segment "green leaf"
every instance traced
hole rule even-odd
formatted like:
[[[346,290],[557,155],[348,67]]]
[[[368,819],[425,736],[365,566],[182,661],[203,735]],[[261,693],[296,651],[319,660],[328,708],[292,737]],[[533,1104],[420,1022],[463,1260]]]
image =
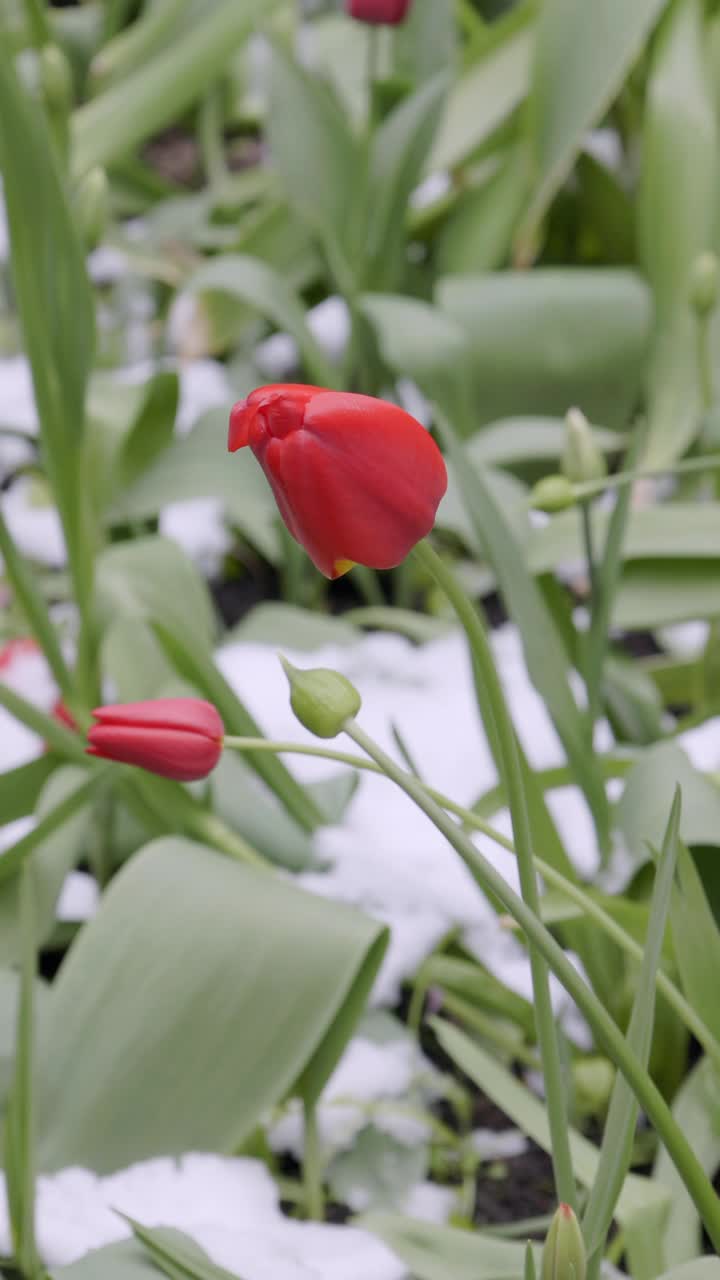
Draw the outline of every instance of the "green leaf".
[[[20,986],[18,1005],[14,1077],[8,1099],[4,1133],[4,1160],[11,1231],[14,1254],[24,1274],[35,1274],[38,1266],[35,1236],[35,1016],[34,1002],[36,982],[36,923],[34,889],[31,870],[26,864],[20,872],[19,902],[21,935]]]
[[[682,790],[684,801],[679,830],[683,843],[691,845],[717,845],[720,840],[720,790],[710,780],[694,768],[683,751],[673,742],[664,742],[644,751],[627,778],[624,791],[616,807],[615,816],[616,825],[623,834],[627,850],[641,862],[647,861],[647,843],[657,847],[663,839],[667,798],[679,786]]]
[[[318,859],[309,836],[297,823],[292,820],[274,796],[258,785],[258,780],[244,763],[240,755],[226,750],[210,779],[213,812],[247,840],[261,854],[277,865],[298,872],[317,865]]]
[[[440,307],[459,327],[469,350],[474,386],[474,427],[505,417],[522,414],[561,416],[573,405],[579,405],[589,419],[612,427],[624,425],[636,404],[641,387],[651,334],[651,295],[641,278],[632,272],[613,269],[542,269],[525,272],[503,272],[472,276],[452,276],[439,280],[435,296]]]
[[[281,273],[258,258],[235,254],[224,254],[206,262],[187,280],[184,289],[196,292],[218,292],[230,295],[248,305],[272,322],[278,329],[287,330],[296,339],[310,383],[336,388],[339,384],[337,370],[327,359],[308,326],[304,308],[298,296]]]
[[[464,1073],[470,1077],[520,1129],[546,1152],[550,1151],[550,1136],[546,1106],[507,1068],[500,1064],[478,1044],[456,1028],[436,1017],[431,1024],[441,1046]],[[669,1204],[669,1194],[650,1179],[630,1173],[625,1179],[623,1190],[616,1211],[617,1220],[625,1227],[634,1217],[650,1212],[657,1214],[658,1221],[663,1221]],[[585,1188],[591,1188],[596,1177],[600,1151],[587,1139],[571,1127],[570,1140],[574,1170],[579,1181]]]
[[[202,416],[189,436],[174,440],[125,493],[119,495],[107,515],[108,523],[115,524],[148,519],[158,514],[165,505],[197,497],[216,497],[222,499],[229,516],[248,540],[273,564],[281,559],[277,529],[277,508],[264,476],[249,451],[241,451],[229,458],[227,451],[228,410],[213,410]]]
[[[202,12],[191,27],[132,74],[76,111],[72,123],[72,157],[74,173],[82,174],[97,165],[103,166],[123,156],[145,139],[175,121],[222,73],[235,49],[247,39],[262,17],[269,16],[279,0],[218,0],[210,12]]]
[[[23,91],[15,73],[8,49],[0,48],[0,165],[10,233],[13,280],[26,350],[31,364],[34,392],[39,414],[43,457],[60,513],[81,606],[87,598],[91,576],[91,546],[86,527],[88,515],[82,460],[86,381],[93,358],[94,338],[93,301],[81,247],[57,168],[53,150],[38,107]]]
[[[123,1214],[135,1237],[141,1244],[157,1268],[174,1280],[238,1280],[237,1276],[214,1264],[194,1241],[178,1231],[165,1228],[150,1229]]]
[[[152,377],[145,387],[140,407],[124,440],[118,461],[119,473],[116,483],[118,487],[128,487],[162,454],[172,441],[179,396],[179,378],[174,371],[161,370]]]
[[[85,804],[77,808],[44,839],[40,839],[19,866],[18,874],[6,877],[0,884],[0,965],[9,965],[18,962],[25,942],[21,908],[22,878],[25,866],[29,867],[34,899],[34,945],[38,947],[48,940],[54,927],[56,904],[66,876],[83,858],[90,814],[86,791],[87,771],[73,767],[57,769],[45,786],[38,802],[37,817],[52,819],[54,810],[65,801],[72,801],[78,790],[85,798]],[[8,856],[13,850],[8,850],[3,856]]]
[[[105,626],[120,617],[162,621],[164,625],[174,627],[207,653],[211,648],[215,628],[211,602],[205,582],[186,555],[169,539],[152,536],[109,545],[97,559],[97,592],[99,613]]]
[[[46,1171],[77,1163],[106,1172],[152,1156],[194,1150],[234,1151],[272,1105],[298,1090],[320,1092],[355,1025],[387,942],[387,930],[350,909],[301,892],[289,881],[247,868],[190,841],[169,837],[145,847],[113,880],[96,915],[79,934],[53,985],[38,1048],[38,1164]]]
[[[278,46],[273,46],[269,100],[266,125],[271,153],[293,207],[321,242],[332,272],[344,293],[352,293],[361,258],[365,166],[359,144],[335,97],[329,88],[307,73]],[[297,146],[296,124],[299,119],[303,122],[303,146]]]
[[[429,172],[453,168],[464,163],[481,144],[486,141],[520,103],[528,92],[534,32],[529,25],[533,6],[525,5],[521,14],[501,30],[496,41],[483,54],[480,59],[459,78],[450,93],[444,118],[427,166]]]
[[[87,805],[103,776],[103,770],[93,770],[89,778],[76,786],[66,795],[41,816],[33,829],[5,851],[0,859],[0,885],[11,879],[31,854]]]
[[[92,1251],[76,1262],[67,1266],[52,1268],[50,1274],[53,1280],[159,1280],[161,1273],[148,1256],[147,1251],[133,1238]],[[178,1233],[168,1231],[168,1236],[174,1238]]]
[[[498,166],[484,183],[463,193],[439,234],[437,246],[437,267],[440,275],[468,274],[495,270],[503,266],[509,254],[514,231],[520,215],[526,206],[529,179],[527,150],[521,144],[512,144],[500,159]]]
[[[57,756],[47,753],[27,764],[0,773],[0,820],[3,825],[10,823],[33,812],[38,798],[45,783],[58,764]]]
[[[631,1086],[621,1073],[617,1073],[610,1101],[596,1175],[582,1220],[583,1231],[589,1259],[604,1249],[606,1239],[631,1161],[639,1106]],[[626,1036],[628,1043],[643,1066],[647,1068],[651,1047],[655,1012],[656,971],[660,963],[662,947],[671,899],[673,880],[679,847],[678,835],[681,811],[681,791],[676,788],[655,873],[645,946]]]
[[[668,0],[634,0],[629,8],[625,0],[604,0],[603,4],[587,6],[583,0],[544,0],[538,18],[529,103],[529,137],[537,178],[528,218],[535,223],[544,213],[569,170],[588,129],[601,120],[618,93]]]
[[[428,152],[437,129],[447,86],[446,75],[439,75],[429,80],[413,95],[402,102],[386,119],[374,135],[370,160],[371,198],[367,234],[367,264],[364,279],[366,288],[388,288],[402,278],[405,256],[406,226],[408,201],[421,176]]]
[[[649,466],[665,465],[684,453],[697,428],[699,408],[695,322],[688,305],[689,275],[695,255],[715,244],[715,216],[719,169],[718,156],[720,146],[713,80],[708,71],[703,3],[699,0],[673,0],[656,42],[647,91],[644,119],[642,175],[637,208],[640,257],[654,292],[657,318],[649,391],[649,433],[645,457]]]
[[[720,1130],[717,1119],[720,1110],[720,1097],[717,1074],[708,1059],[701,1059],[688,1073],[673,1102],[673,1116],[685,1133],[708,1176],[713,1177],[720,1163]],[[668,1189],[671,1199],[669,1214],[663,1240],[665,1263],[673,1269],[667,1275],[679,1275],[684,1269],[682,1265],[697,1262],[702,1248],[702,1227],[697,1211],[665,1149],[661,1146],[655,1163],[654,1176],[658,1183]]]
[[[662,1275],[658,1280],[720,1280],[720,1259],[714,1256],[705,1256],[695,1258],[673,1268]]]
[[[224,636],[226,645],[240,640],[244,643],[268,645],[281,649],[305,650],[313,651],[328,645],[344,646],[357,643],[361,637],[361,632],[343,618],[330,615],[322,615],[307,609],[277,601],[268,601],[256,606]]]
[[[397,1140],[387,1133],[369,1125],[357,1135],[350,1150],[338,1154],[327,1170],[327,1181],[334,1199],[355,1209],[400,1208],[412,1188],[425,1177],[428,1159],[424,1146],[410,1146]]]
[[[517,1280],[523,1269],[526,1244],[500,1240],[488,1233],[435,1226],[391,1213],[371,1212],[355,1220],[358,1225],[378,1236],[405,1264],[416,1280]],[[535,1246],[538,1265],[540,1261],[540,1246]]]
[[[546,702],[578,782],[585,794],[594,817],[602,840],[607,830],[607,807],[603,783],[588,754],[585,727],[570,687],[570,665],[550,614],[534,580],[526,570],[523,554],[503,513],[481,471],[469,468],[463,461],[463,449],[446,418],[438,417],[438,426],[461,487],[467,513],[478,538],[493,566],[509,613],[520,630],[529,675]]]
[[[439,71],[445,71],[453,66],[456,51],[457,37],[453,0],[415,0],[405,21],[396,29],[393,49],[394,71],[395,75],[418,84],[424,83]]]
[[[670,502],[630,511],[622,551],[624,560],[720,560],[720,504],[712,502],[694,504]],[[573,510],[554,515],[543,528],[534,530],[528,550],[528,559],[533,572],[540,574],[555,570],[563,561],[578,561],[583,557],[581,530],[577,512]],[[607,536],[610,519],[608,513],[594,508],[592,515],[593,539],[602,545]],[[712,565],[712,571],[717,573],[718,565]]]
[[[720,971],[720,931],[709,903],[695,862],[685,846],[680,844],[676,885],[673,891],[670,913],[670,922],[675,959],[683,990],[690,1002],[716,1037],[720,1040],[720,1010],[717,999],[717,976]]]

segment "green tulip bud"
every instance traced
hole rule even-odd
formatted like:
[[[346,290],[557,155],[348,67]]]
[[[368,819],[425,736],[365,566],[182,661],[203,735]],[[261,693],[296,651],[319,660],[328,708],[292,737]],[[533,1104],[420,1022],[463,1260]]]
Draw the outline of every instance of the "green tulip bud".
[[[530,499],[531,506],[535,509],[551,514],[564,510],[575,505],[576,499],[574,490],[572,485],[565,475],[553,474],[543,478],[535,484],[531,492]]]
[[[73,95],[73,84],[72,71],[66,55],[56,44],[45,44],[39,52],[39,78],[43,99],[48,112],[65,115],[72,109]]]
[[[690,302],[699,317],[704,317],[714,311],[717,305],[720,289],[720,263],[716,254],[709,250],[700,254],[695,260],[692,267],[690,279]]]
[[[315,735],[322,738],[333,738],[342,732],[346,722],[357,714],[361,706],[361,698],[354,686],[341,674],[332,670],[320,668],[304,670],[295,667],[281,655],[281,661],[290,685],[292,709],[300,722]]]
[[[575,1061],[572,1071],[576,1106],[581,1115],[587,1116],[603,1114],[607,1108],[615,1077],[615,1068],[606,1058],[597,1055]]]
[[[541,1276],[543,1280],[585,1280],[587,1263],[585,1246],[581,1230],[573,1209],[569,1205],[562,1203],[558,1208],[554,1216],[543,1248]]]
[[[76,188],[74,201],[77,223],[87,251],[97,247],[102,238],[108,221],[109,209],[109,189],[107,176],[103,168],[96,167],[89,171],[82,179]]]
[[[561,469],[564,476],[574,484],[590,483],[604,479],[607,473],[607,469],[604,457],[596,445],[591,428],[584,414],[577,407],[569,410],[565,418],[566,434],[566,442],[561,463]]]

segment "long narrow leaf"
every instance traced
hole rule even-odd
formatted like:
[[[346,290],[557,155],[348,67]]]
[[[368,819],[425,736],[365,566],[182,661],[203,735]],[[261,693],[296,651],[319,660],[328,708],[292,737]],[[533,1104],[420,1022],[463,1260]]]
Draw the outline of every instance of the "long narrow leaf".
[[[602,1249],[630,1163],[639,1105],[630,1086],[623,1076],[618,1073],[612,1093],[597,1172],[583,1220],[583,1229],[589,1258]],[[627,1041],[640,1061],[646,1066],[650,1053],[655,1007],[656,975],[660,960],[679,848],[679,827],[681,808],[681,796],[678,788],[674,798],[657,867],[650,910],[646,943],[627,1034]]]
[[[485,548],[494,568],[509,612],[519,628],[530,677],[545,700],[578,781],[587,799],[594,818],[601,844],[605,844],[608,837],[608,809],[603,782],[588,750],[582,715],[574,700],[570,685],[570,666],[550,614],[508,523],[480,469],[466,464],[463,447],[446,417],[437,413],[438,426],[459,483],[467,514],[478,539]]]
[[[34,999],[36,979],[35,924],[34,890],[31,869],[26,866],[21,870],[20,887],[20,910],[22,934],[22,951],[14,1078],[8,1103],[5,1128],[5,1165],[13,1244],[16,1258],[24,1275],[35,1275],[37,1264],[35,1237],[35,1181],[33,1076],[34,1072]]]

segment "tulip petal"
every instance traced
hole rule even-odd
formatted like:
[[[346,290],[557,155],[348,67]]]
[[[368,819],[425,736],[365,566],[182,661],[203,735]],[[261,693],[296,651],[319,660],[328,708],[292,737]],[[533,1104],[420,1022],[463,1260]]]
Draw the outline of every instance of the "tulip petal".
[[[137,725],[100,724],[89,730],[87,753],[118,762],[142,767],[158,775],[180,781],[191,781],[206,777],[216,765],[221,751],[220,741],[195,732],[167,728],[141,729]]]
[[[318,568],[328,577],[337,577],[336,562],[349,560],[384,570],[399,564],[432,526],[438,505],[448,483],[443,459],[433,440],[416,421],[398,407],[365,396],[321,391],[308,402],[302,430],[289,434],[268,452],[263,464],[276,496],[281,492],[292,521],[281,511],[291,532],[302,543]]]
[[[105,705],[94,709],[93,715],[99,725],[118,725],[132,727],[135,734],[140,728],[177,730],[192,734],[204,736],[213,741],[222,739],[224,732],[223,722],[216,708],[208,702],[197,698],[162,698],[131,703]]]

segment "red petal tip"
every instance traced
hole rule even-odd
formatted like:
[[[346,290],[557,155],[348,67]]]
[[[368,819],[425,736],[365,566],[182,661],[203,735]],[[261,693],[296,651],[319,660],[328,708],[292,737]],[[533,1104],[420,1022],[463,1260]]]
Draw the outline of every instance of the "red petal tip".
[[[249,422],[248,401],[243,399],[234,405],[230,415],[228,441],[228,451],[233,452],[248,445],[249,439]]]

